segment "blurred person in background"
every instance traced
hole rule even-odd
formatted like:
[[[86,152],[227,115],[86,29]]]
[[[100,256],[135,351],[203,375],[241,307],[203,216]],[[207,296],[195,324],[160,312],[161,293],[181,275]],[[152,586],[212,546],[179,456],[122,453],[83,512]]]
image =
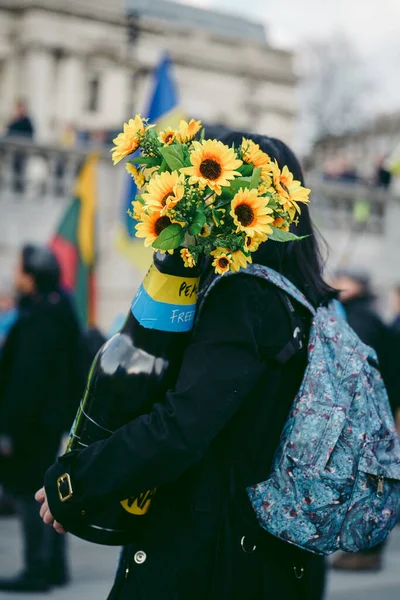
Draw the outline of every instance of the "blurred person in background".
[[[392,325],[393,331],[398,334],[400,335],[400,283],[395,286],[395,287],[393,291],[393,297],[394,319]]]
[[[396,348],[394,352],[395,360],[397,360],[397,369],[399,366],[400,362],[398,357],[400,356],[400,284],[398,284],[393,288],[392,300],[394,316],[394,319],[391,325],[391,330],[393,338],[393,342]],[[397,391],[395,407],[395,413],[397,428],[400,434],[400,385],[397,386]]]
[[[79,358],[81,344],[79,326],[70,298],[59,288],[60,270],[54,254],[45,247],[28,245],[23,248],[15,277],[15,284],[19,316],[6,341],[0,366],[0,453],[3,459],[0,480],[7,492],[12,493],[16,500],[24,539],[24,571],[14,579],[0,579],[0,590],[19,591],[46,591],[52,585],[62,585],[67,583],[69,577],[65,551],[65,541],[44,525],[38,516],[37,507],[33,494],[42,481],[48,463],[53,461],[58,453],[63,432],[70,426],[77,407],[82,386]]]
[[[351,269],[338,271],[332,283],[339,292],[339,299],[344,309],[347,321],[363,342],[374,349],[377,354],[383,379],[385,383],[393,413],[395,414],[398,402],[399,386],[398,365],[395,364],[398,355],[395,340],[390,330],[382,320],[374,308],[375,298],[371,290],[369,275],[364,270]],[[376,571],[382,568],[384,543],[377,546],[367,551],[351,554],[342,553],[337,556],[332,564],[335,569],[353,571]]]
[[[10,281],[4,277],[0,279],[0,361],[1,359],[2,348],[4,345],[7,337],[17,318],[17,312],[14,299],[12,286]],[[15,510],[12,498],[1,490],[1,480],[0,482],[0,516],[8,516],[14,514]],[[0,457],[0,474],[1,472],[1,455]]]
[[[376,167],[375,178],[375,183],[376,187],[379,187],[388,190],[390,187],[392,179],[392,173],[388,170],[386,165],[387,161],[387,157],[381,156],[377,161]]]
[[[17,318],[17,311],[15,304],[12,286],[10,282],[5,278],[0,278],[0,358],[1,356],[2,348],[10,330]]]
[[[24,101],[20,100],[16,102],[14,115],[9,123],[7,129],[7,137],[19,137],[28,138],[32,139],[34,135],[34,129],[32,121],[28,113],[26,105]]]
[[[33,139],[34,135],[34,129],[32,121],[28,113],[25,101],[19,100],[16,103],[14,116],[9,123],[7,129],[7,137],[18,138]],[[24,179],[25,177],[26,154],[19,152],[15,152],[13,159],[12,166],[14,178],[13,185],[14,192],[24,193],[25,185]]]

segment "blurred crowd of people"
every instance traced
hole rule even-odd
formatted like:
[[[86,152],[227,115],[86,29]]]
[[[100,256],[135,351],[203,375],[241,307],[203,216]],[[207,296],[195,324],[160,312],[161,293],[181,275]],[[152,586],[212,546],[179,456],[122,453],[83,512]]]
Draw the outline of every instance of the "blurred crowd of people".
[[[0,485],[3,491],[0,511],[7,515],[16,510],[20,518],[24,542],[24,571],[13,580],[0,580],[0,589],[25,590],[46,590],[49,586],[67,584],[69,575],[65,552],[65,538],[43,524],[34,497],[35,492],[42,482],[45,471],[60,451],[63,437],[69,431],[83,393],[87,372],[94,356],[104,340],[99,332],[85,334],[79,324],[71,298],[60,286],[60,269],[54,254],[46,247],[27,245],[22,249],[12,286],[5,279],[0,286]]]
[[[333,181],[348,184],[362,184],[388,190],[392,182],[392,175],[387,166],[387,156],[378,156],[375,161],[375,166],[372,174],[367,176],[359,171],[355,162],[345,156],[338,155],[326,161],[324,166],[322,175],[325,181]]]

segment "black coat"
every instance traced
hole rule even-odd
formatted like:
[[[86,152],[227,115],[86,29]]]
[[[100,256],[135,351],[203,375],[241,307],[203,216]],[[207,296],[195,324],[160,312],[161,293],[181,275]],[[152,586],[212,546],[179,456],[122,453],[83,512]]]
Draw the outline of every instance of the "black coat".
[[[44,473],[49,463],[54,460],[59,449],[62,433],[68,430],[77,408],[82,390],[83,376],[80,365],[80,330],[69,298],[60,291],[49,294],[26,297],[20,302],[19,317],[10,332],[4,347],[0,363],[0,434],[11,439],[13,450],[12,457],[2,461],[0,480],[11,492],[33,494],[42,484]]]
[[[191,342],[186,351],[176,387],[154,406],[152,412],[129,423],[107,440],[96,443],[79,453],[61,458],[46,474],[45,483],[51,510],[56,519],[68,527],[70,520],[85,519],[84,512],[88,506],[137,495],[145,489],[158,488],[148,515],[141,520],[132,546],[125,548],[116,582],[110,598],[121,600],[221,600],[244,599],[320,600],[323,586],[323,560],[275,539],[259,528],[244,489],[267,478],[273,455],[292,402],[302,379],[306,362],[305,352],[296,355],[283,367],[274,358],[293,336],[293,328],[282,294],[267,282],[240,274],[221,280],[208,297]],[[58,498],[55,480],[66,471],[70,472],[74,496],[62,505]],[[135,562],[134,555],[142,549],[148,558],[141,565]],[[258,546],[253,553],[244,552],[241,546],[243,536],[246,551]],[[304,578],[296,579],[301,568],[305,569]],[[303,314],[307,329],[309,319]]]

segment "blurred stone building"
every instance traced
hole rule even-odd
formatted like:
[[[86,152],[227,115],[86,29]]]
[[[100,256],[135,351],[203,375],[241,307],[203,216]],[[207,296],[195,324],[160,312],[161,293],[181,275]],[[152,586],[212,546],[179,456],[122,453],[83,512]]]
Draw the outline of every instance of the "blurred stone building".
[[[25,99],[35,124],[38,142],[57,142],[69,127],[89,133],[112,132],[119,129],[123,121],[135,110],[144,110],[149,93],[151,72],[164,51],[168,51],[175,65],[175,74],[183,110],[211,125],[240,127],[269,133],[290,142],[296,113],[295,84],[291,53],[272,48],[262,25],[240,17],[187,6],[164,0],[0,0],[0,126],[4,128],[12,113],[14,103],[17,98]]]
[[[362,128],[341,135],[325,137],[316,142],[312,150],[311,157],[314,169],[323,172],[334,171],[344,167],[355,169],[359,177],[366,179],[373,177],[378,165],[391,155],[400,142],[400,113],[379,115],[369,124]]]

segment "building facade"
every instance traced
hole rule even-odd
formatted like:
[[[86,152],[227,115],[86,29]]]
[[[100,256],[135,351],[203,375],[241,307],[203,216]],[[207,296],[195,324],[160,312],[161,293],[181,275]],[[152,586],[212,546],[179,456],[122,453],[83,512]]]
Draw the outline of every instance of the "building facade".
[[[164,51],[168,51],[173,61],[183,111],[209,124],[264,132],[291,141],[296,113],[295,85],[292,54],[270,47],[263,26],[245,19],[181,5],[165,0],[67,0],[0,0],[0,126],[4,130],[11,116],[16,98],[24,99],[34,122],[38,141],[52,143],[59,141],[64,131],[71,126],[80,131],[93,132],[116,131],[133,110],[145,110],[151,84],[151,73]]]
[[[311,159],[315,170],[329,172],[345,167],[355,169],[360,177],[366,179],[373,177],[379,163],[391,156],[400,142],[400,113],[377,116],[369,125],[346,134],[326,137],[316,142],[312,150]]]

